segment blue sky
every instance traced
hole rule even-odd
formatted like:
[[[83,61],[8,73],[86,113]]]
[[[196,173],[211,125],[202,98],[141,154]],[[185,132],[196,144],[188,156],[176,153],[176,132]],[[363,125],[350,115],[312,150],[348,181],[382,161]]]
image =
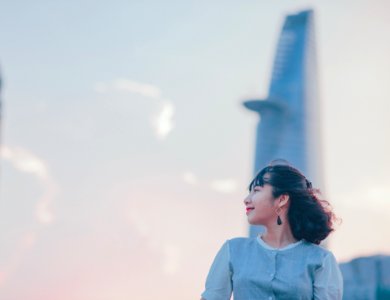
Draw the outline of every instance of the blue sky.
[[[330,240],[329,246],[340,262],[357,256],[390,252],[390,245],[384,243],[384,229],[389,227],[390,194],[388,173],[390,144],[387,137],[390,126],[389,112],[390,46],[388,5],[386,1],[360,1],[229,1],[114,1],[110,2],[86,1],[10,1],[3,3],[0,12],[0,60],[3,88],[0,232],[6,239],[6,246],[0,248],[0,298],[31,299],[109,299],[118,300],[137,295],[137,299],[155,299],[159,295],[188,299],[199,296],[212,259],[224,239],[246,235],[247,226],[243,201],[252,171],[256,116],[242,107],[243,99],[266,96],[276,43],[284,15],[310,7],[315,10],[323,128],[325,192],[343,222]],[[146,288],[151,280],[157,282],[154,290]]]

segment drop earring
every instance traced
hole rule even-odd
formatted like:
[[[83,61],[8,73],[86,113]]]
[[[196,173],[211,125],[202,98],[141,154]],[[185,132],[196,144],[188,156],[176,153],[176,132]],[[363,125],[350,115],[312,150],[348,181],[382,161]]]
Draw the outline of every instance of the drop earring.
[[[281,210],[279,207],[276,211],[277,215],[278,215],[277,218],[277,225],[281,225],[282,223],[282,221],[279,214]]]

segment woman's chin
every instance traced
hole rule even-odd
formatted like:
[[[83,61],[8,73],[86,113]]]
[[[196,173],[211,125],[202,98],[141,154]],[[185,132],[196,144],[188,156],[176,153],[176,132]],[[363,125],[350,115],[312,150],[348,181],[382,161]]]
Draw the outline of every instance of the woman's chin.
[[[260,225],[258,224],[252,220],[248,219],[249,226],[250,225],[254,225],[252,226]]]
[[[247,220],[250,226],[251,225],[256,226],[260,225],[263,226],[265,225],[261,222],[257,222],[259,221],[251,220],[249,217],[248,220]]]

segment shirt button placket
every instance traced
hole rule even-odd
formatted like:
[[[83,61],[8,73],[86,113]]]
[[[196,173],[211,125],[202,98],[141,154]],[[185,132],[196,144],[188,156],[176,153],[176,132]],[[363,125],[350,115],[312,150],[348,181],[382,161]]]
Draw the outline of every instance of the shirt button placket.
[[[276,251],[273,251],[272,254],[273,266],[273,270],[270,274],[270,278],[273,279],[275,275],[276,271],[276,253],[277,255]]]
[[[270,275],[270,280],[271,288],[273,284],[272,282],[275,276],[276,272],[276,261],[277,251],[273,251],[272,250],[271,255],[272,265],[271,263],[272,269]],[[274,300],[276,299],[273,291],[271,294],[273,296],[270,296],[266,299],[270,300]]]

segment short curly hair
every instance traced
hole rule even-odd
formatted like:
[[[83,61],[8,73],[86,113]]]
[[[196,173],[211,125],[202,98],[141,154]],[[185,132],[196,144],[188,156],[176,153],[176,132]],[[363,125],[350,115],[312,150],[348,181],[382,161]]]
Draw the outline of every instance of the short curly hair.
[[[315,244],[319,244],[323,240],[334,230],[333,226],[336,218],[328,201],[319,199],[320,191],[313,188],[311,183],[298,169],[286,164],[279,165],[270,165],[260,170],[248,186],[250,193],[255,186],[262,186],[267,183],[272,186],[273,197],[277,198],[281,195],[286,194],[289,196],[290,204],[287,215],[293,236],[298,240],[302,239]]]

